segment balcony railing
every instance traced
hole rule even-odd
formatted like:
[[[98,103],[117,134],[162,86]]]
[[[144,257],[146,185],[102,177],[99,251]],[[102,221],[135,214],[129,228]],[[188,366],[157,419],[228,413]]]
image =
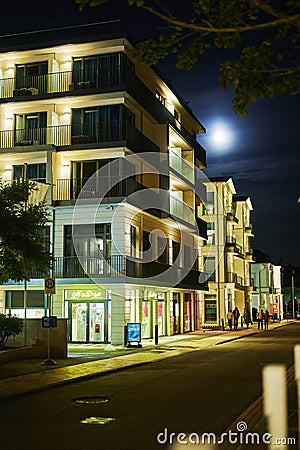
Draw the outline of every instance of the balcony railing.
[[[113,78],[111,77],[107,77],[107,72],[103,74],[96,72],[90,74],[90,80],[87,79],[84,73],[68,71],[58,72],[21,77],[6,78],[0,79],[0,98],[7,98],[23,96],[39,95],[80,90],[85,89],[97,89],[105,87],[119,86],[125,82],[125,74],[121,71],[124,74],[119,73],[119,75]],[[73,81],[74,77],[77,81]]]
[[[231,283],[235,283],[240,285],[243,286],[243,279],[242,277],[237,275],[238,274],[234,272],[231,272],[227,273],[227,282]]]
[[[111,277],[120,277],[124,276],[125,264],[125,258],[121,255],[112,255],[104,261],[99,257],[80,257],[80,262],[77,257],[59,257],[55,258],[53,273],[56,278],[87,278],[91,276],[96,278]]]
[[[126,275],[130,277],[145,279],[149,278],[154,276],[163,275],[166,270],[170,269],[170,265],[156,261],[144,263],[138,261],[134,261],[127,259],[126,262]],[[184,270],[183,268],[178,268],[178,276],[180,280],[176,285],[176,287],[183,288],[189,288],[201,290],[208,290],[208,281],[201,281],[201,278],[206,279],[206,274],[197,270],[191,270],[186,274],[184,275],[180,272]],[[161,283],[168,287],[168,280],[166,279]],[[172,285],[173,287],[176,280],[172,279]]]
[[[53,187],[53,201],[66,201],[78,199],[79,194],[81,199],[100,198],[122,198],[127,197],[135,192],[144,188],[145,187],[132,178],[127,178],[120,181],[120,176],[115,176],[107,177],[95,175],[91,178],[58,179]]]
[[[194,184],[194,167],[179,156],[171,149],[169,151],[169,155],[170,167],[172,168],[181,175],[189,181]]]
[[[53,266],[53,277],[58,278],[122,278],[126,276],[131,277],[144,279],[161,274],[171,266],[155,261],[144,263],[131,260],[122,255],[112,255],[104,261],[99,257],[80,257],[80,262],[77,257],[56,257]],[[195,289],[207,290],[208,286],[207,281],[199,281],[200,272],[195,270],[191,270],[183,277],[179,275],[182,280],[178,282],[178,287],[192,288]],[[50,275],[47,273],[40,273],[33,269],[30,274],[30,278],[43,278]],[[205,278],[204,273],[202,273],[203,280]]]
[[[22,78],[8,78],[0,79],[0,98],[5,98],[36,95],[41,94],[64,92],[69,92],[72,81],[72,71],[67,71],[65,72],[59,72],[30,76],[26,76]]]
[[[0,132],[0,149],[16,147],[22,147],[32,145],[40,145],[51,144],[57,146],[79,145],[86,144],[108,143],[115,142],[126,141],[129,148],[136,152],[157,152],[159,149],[153,142],[126,120],[111,122],[103,122],[97,123],[94,127],[81,125],[65,125],[45,127],[40,127],[28,129],[6,130]]]
[[[195,212],[183,202],[171,194],[170,195],[170,214],[175,216],[188,223],[192,225],[195,225],[196,218],[195,217]]]

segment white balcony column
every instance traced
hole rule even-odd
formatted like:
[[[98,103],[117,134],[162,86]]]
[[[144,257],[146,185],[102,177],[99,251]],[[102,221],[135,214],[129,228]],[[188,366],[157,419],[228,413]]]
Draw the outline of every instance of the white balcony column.
[[[122,286],[115,286],[115,284],[112,288],[111,297],[111,341],[112,345],[122,345],[124,342],[124,337],[125,315],[125,289],[124,285]]]

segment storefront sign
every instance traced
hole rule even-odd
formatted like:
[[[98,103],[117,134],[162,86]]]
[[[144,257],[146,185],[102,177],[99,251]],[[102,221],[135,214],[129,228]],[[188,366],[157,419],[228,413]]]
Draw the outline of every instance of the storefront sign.
[[[127,326],[127,340],[129,344],[133,342],[138,343],[142,342],[141,341],[141,324],[139,323],[128,323]]]
[[[80,300],[93,300],[106,299],[106,291],[103,289],[93,290],[89,289],[87,290],[83,289],[79,289],[77,290],[67,290],[66,292],[67,300],[75,300],[73,301]]]
[[[279,310],[278,303],[270,303],[270,314],[275,314],[277,313],[278,315]]]

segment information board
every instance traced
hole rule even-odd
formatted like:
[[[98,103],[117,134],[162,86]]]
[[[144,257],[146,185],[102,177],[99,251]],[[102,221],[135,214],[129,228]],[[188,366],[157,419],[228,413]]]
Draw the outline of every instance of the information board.
[[[139,323],[128,323],[127,326],[127,340],[129,344],[133,342],[140,343],[141,341],[141,324]]]

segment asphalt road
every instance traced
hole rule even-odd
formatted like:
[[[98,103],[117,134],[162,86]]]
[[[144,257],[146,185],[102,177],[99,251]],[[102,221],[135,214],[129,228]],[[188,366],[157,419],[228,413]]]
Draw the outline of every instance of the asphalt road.
[[[264,364],[282,363],[289,367],[293,364],[293,347],[299,340],[300,324],[295,323],[272,331],[262,332],[258,334],[203,350],[195,351],[161,361],[103,376],[1,401],[0,415],[1,431],[1,447],[5,450],[147,450],[176,447],[159,444],[157,438],[159,433],[160,442],[164,442],[165,436],[170,442],[170,433],[192,433],[199,435],[211,432],[218,436],[234,422],[251,403],[261,395],[261,369]],[[82,397],[90,397],[94,399],[99,396],[109,400],[104,403],[77,403],[74,399]],[[106,418],[108,424],[82,423],[86,418]],[[186,444],[175,448],[187,448]],[[200,448],[197,444],[192,448]]]

